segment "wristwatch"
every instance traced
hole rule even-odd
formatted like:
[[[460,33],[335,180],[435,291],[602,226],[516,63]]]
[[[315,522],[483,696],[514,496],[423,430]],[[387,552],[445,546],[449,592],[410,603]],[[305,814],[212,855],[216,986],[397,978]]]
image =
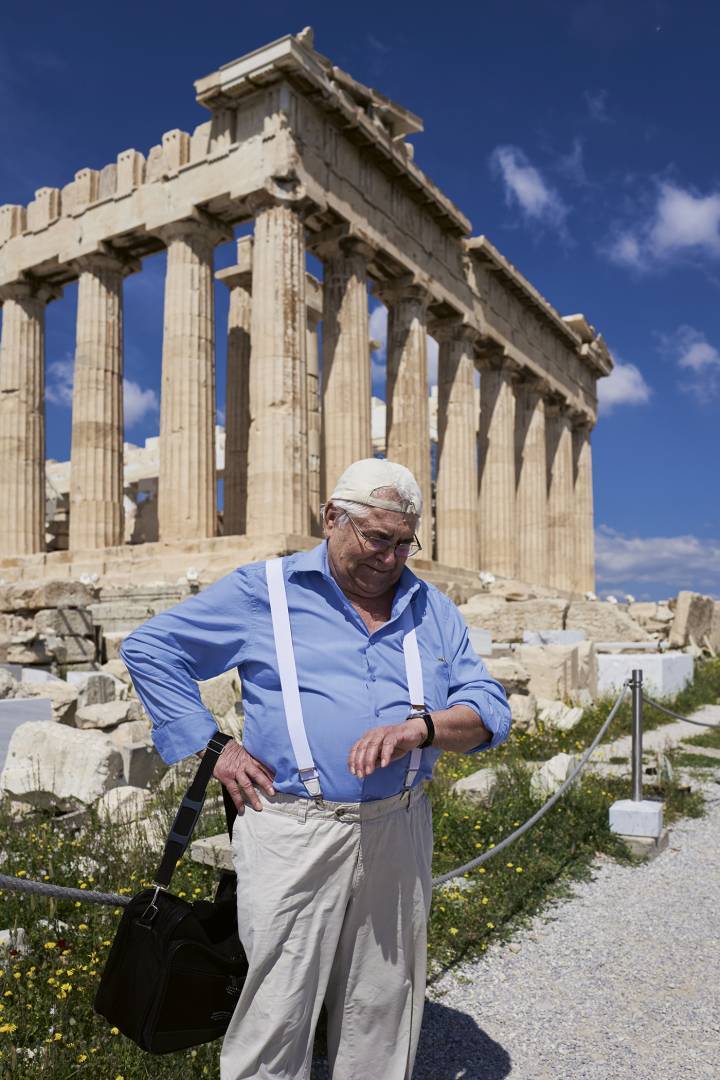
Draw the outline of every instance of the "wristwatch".
[[[427,738],[418,746],[421,749],[428,747],[432,745],[435,737],[435,729],[433,721],[429,712],[423,711],[422,713],[418,714],[425,722],[427,730]]]

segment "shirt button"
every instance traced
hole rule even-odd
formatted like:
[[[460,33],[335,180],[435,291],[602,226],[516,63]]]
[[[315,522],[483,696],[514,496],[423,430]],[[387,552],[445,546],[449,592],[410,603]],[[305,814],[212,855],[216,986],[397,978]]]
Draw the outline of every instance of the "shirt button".
[[[371,674],[370,677],[372,681],[376,681],[376,676],[375,674]]]

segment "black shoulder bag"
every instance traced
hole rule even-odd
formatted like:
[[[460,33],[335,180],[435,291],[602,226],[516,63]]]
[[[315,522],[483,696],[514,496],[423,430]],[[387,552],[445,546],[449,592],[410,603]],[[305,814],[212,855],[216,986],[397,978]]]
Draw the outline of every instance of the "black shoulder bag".
[[[166,842],[162,859],[154,878],[154,886],[135,895],[125,907],[102,976],[93,1008],[144,1050],[156,1054],[177,1051],[221,1037],[226,1030],[245,981],[248,965],[237,931],[236,874],[223,871],[213,903],[202,900],[191,903],[167,892],[178,859],[185,851],[203,806],[206,789],[218,757],[230,737],[219,733],[210,740],[195,777],[183,799]],[[228,828],[231,835],[236,809],[223,786],[223,795]]]

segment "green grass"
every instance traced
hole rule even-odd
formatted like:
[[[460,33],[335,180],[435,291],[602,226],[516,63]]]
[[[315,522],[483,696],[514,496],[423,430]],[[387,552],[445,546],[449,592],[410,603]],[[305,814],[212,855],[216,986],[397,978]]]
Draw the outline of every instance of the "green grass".
[[[189,1080],[218,1074],[219,1043],[157,1058],[144,1054],[92,1012],[92,1001],[121,910],[6,891],[0,894],[0,928],[25,927],[27,934],[28,956],[0,953],[0,1075],[4,1080],[88,1078],[92,1080]],[[508,941],[514,929],[553,900],[567,894],[574,880],[588,879],[593,858],[599,851],[622,861],[634,862],[622,841],[608,831],[608,805],[630,794],[630,780],[585,775],[531,831],[483,867],[466,875],[463,889],[455,883],[435,892],[429,927],[429,968],[431,980],[460,960],[482,956],[493,940]],[[574,752],[586,747],[607,715],[609,701],[590,709],[574,732],[513,733],[507,744],[488,755],[442,755],[431,788],[435,832],[434,875],[438,875],[487,850],[529,817],[541,803],[531,792],[527,761],[545,759],[562,750]],[[132,894],[148,883],[158,858],[141,842],[127,843],[117,831],[101,827],[93,816],[75,832],[39,810],[17,822],[10,817],[8,805],[0,802],[0,834],[5,855],[1,872],[78,887]],[[483,808],[450,793],[453,781],[485,765],[499,768],[499,781],[493,804]],[[702,814],[702,798],[676,782],[645,790],[646,795],[665,799],[665,821]],[[672,703],[681,713],[718,698],[720,691],[720,661],[699,666],[695,685]],[[172,889],[190,898],[212,896],[217,875],[211,869],[183,859],[176,872]],[[202,817],[198,835],[211,835],[225,828],[221,812],[207,812]],[[166,791],[160,799],[168,827],[181,793]],[[630,732],[628,707],[615,720],[608,739]],[[720,746],[720,733],[712,732],[692,741],[710,737]]]

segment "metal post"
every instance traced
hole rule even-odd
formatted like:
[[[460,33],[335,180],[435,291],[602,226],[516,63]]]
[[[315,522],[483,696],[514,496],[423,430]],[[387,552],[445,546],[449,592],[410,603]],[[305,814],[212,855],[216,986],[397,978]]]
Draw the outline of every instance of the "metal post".
[[[635,668],[632,672],[631,688],[632,696],[632,801],[642,801],[642,746],[643,724],[643,671]]]

